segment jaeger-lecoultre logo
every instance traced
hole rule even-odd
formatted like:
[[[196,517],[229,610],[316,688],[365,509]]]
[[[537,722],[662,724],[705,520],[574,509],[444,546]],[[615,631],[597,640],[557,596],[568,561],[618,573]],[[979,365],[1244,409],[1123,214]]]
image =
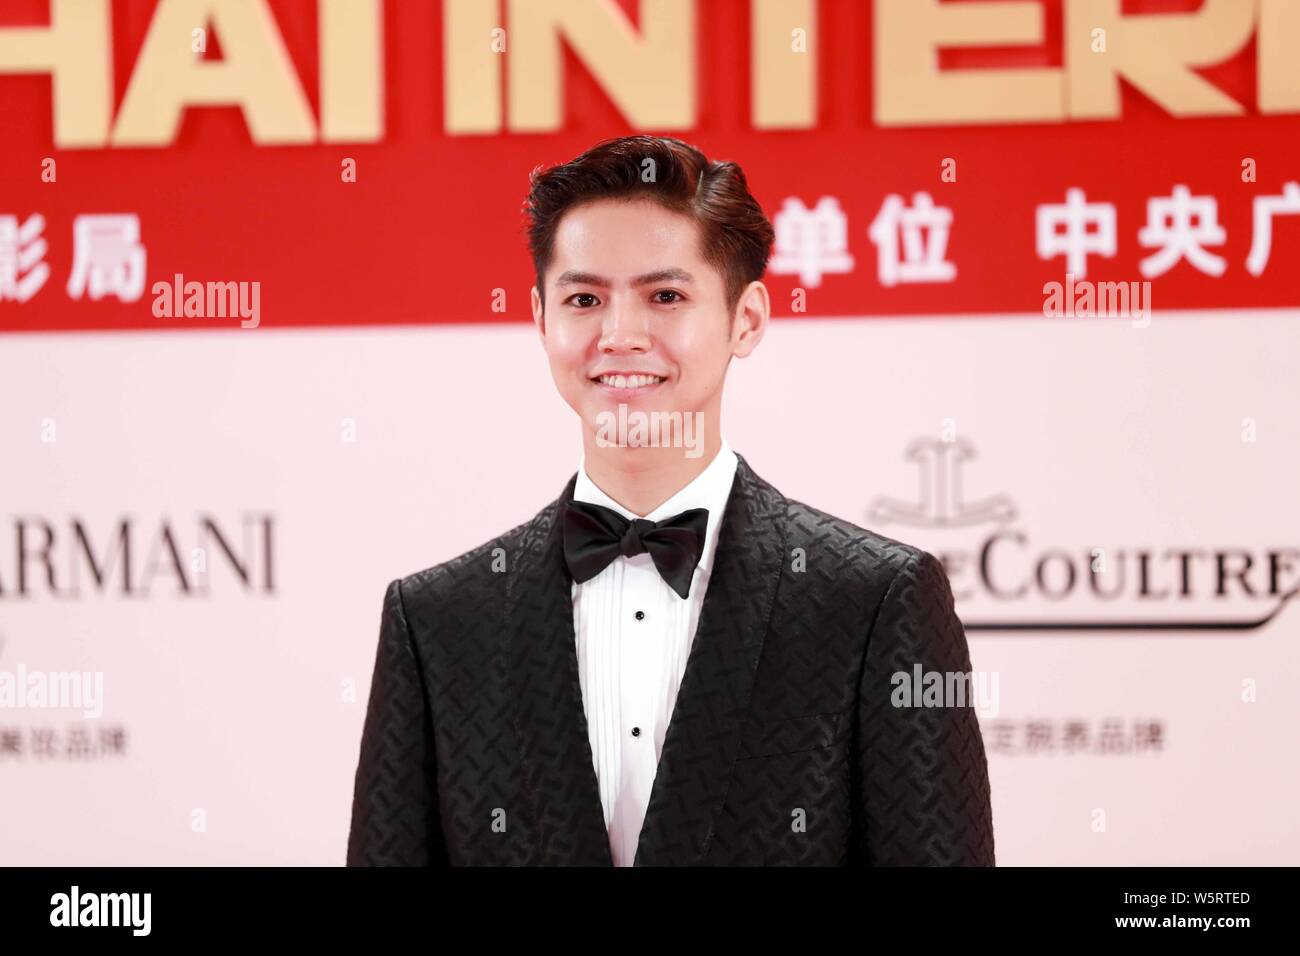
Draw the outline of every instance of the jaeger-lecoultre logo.
[[[920,438],[909,445],[905,457],[919,469],[916,501],[878,495],[867,509],[867,524],[878,529],[894,524],[945,531],[943,546],[926,546],[946,567],[967,631],[1056,632],[1138,631],[1145,632],[1251,632],[1271,622],[1300,590],[1300,547],[1272,548],[1090,544],[1044,547],[1034,544],[1014,502],[1004,492],[967,500],[963,480],[965,463],[976,457],[973,444],[965,439]],[[952,541],[964,529],[982,530],[977,540]],[[1042,613],[1054,603],[1060,613]],[[1022,616],[1005,612],[1026,608]]]

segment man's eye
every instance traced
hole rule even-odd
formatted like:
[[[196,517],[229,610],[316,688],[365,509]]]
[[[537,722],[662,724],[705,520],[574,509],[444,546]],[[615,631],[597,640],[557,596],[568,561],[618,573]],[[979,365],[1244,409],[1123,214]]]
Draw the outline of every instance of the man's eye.
[[[656,301],[662,304],[671,304],[682,300],[682,295],[674,290],[660,290],[656,292],[654,297]]]
[[[599,303],[597,299],[593,294],[587,293],[577,293],[570,297],[568,301],[572,304],[582,308],[589,308]]]

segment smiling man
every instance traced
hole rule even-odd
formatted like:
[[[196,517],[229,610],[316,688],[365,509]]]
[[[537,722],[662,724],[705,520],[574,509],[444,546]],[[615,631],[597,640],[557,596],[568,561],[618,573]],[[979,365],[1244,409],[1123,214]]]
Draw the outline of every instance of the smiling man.
[[[970,700],[899,704],[898,677],[916,670],[958,676],[971,672],[968,648],[945,572],[934,556],[785,498],[728,446],[721,433],[721,401],[728,366],[760,344],[771,314],[764,274],[774,233],[737,164],[712,160],[678,140],[640,136],[609,141],[533,177],[527,205],[536,278],[531,308],[557,389],[580,419],[584,456],[559,497],[527,523],[449,562],[392,582],[387,590],[356,778],[347,859],[348,865],[993,865],[994,851],[986,757]],[[669,423],[652,431],[622,422]]]

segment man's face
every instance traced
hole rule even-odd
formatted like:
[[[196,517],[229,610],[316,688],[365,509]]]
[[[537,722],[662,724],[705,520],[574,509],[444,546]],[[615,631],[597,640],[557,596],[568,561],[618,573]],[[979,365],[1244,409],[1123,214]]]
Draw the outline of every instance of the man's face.
[[[545,312],[534,289],[533,308],[558,391],[591,430],[597,428],[597,416],[626,404],[630,411],[702,412],[716,424],[726,369],[732,355],[747,355],[760,338],[728,306],[723,275],[702,257],[698,226],[689,218],[646,200],[601,200],[575,207],[563,216],[555,234],[553,259],[545,275]]]

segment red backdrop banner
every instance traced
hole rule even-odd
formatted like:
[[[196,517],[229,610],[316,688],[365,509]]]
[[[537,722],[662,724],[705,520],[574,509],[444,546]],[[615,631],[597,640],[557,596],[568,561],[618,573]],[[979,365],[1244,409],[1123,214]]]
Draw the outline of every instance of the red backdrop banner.
[[[1273,307],[1300,304],[1300,120],[1257,108],[1258,37],[1196,74],[1242,106],[1239,115],[1177,117],[1125,81],[1121,117],[1106,120],[930,125],[881,124],[873,91],[876,12],[870,3],[823,1],[816,8],[815,122],[805,129],[759,129],[752,118],[749,2],[714,0],[694,4],[695,118],[689,128],[648,130],[682,136],[715,157],[739,160],[781,237],[769,277],[779,315],[1043,313],[1046,282],[1066,282],[1066,273],[1095,282],[1148,282],[1155,309]],[[638,130],[574,48],[562,48],[563,99],[559,129],[541,132],[448,133],[444,102],[448,40],[442,3],[377,3],[382,33],[381,129],[372,142],[259,143],[241,106],[197,105],[185,108],[175,135],[162,145],[59,146],[50,70],[0,68],[0,331],[231,327],[229,316],[166,314],[159,300],[188,283],[259,283],[263,326],[294,326],[525,321],[532,275],[524,244],[521,205],[533,167],[565,160],[600,139]],[[320,9],[309,0],[277,0],[265,5],[315,119],[321,111]],[[942,50],[944,70],[1062,67],[1062,1],[1041,5],[1041,44]],[[109,7],[110,118],[115,123],[161,2],[120,0]],[[49,0],[8,0],[0,11],[0,32],[51,25]],[[1124,8],[1161,14],[1196,11],[1199,4],[1148,0]],[[230,57],[216,21],[205,60]],[[636,30],[639,4],[621,1],[617,9]]]

